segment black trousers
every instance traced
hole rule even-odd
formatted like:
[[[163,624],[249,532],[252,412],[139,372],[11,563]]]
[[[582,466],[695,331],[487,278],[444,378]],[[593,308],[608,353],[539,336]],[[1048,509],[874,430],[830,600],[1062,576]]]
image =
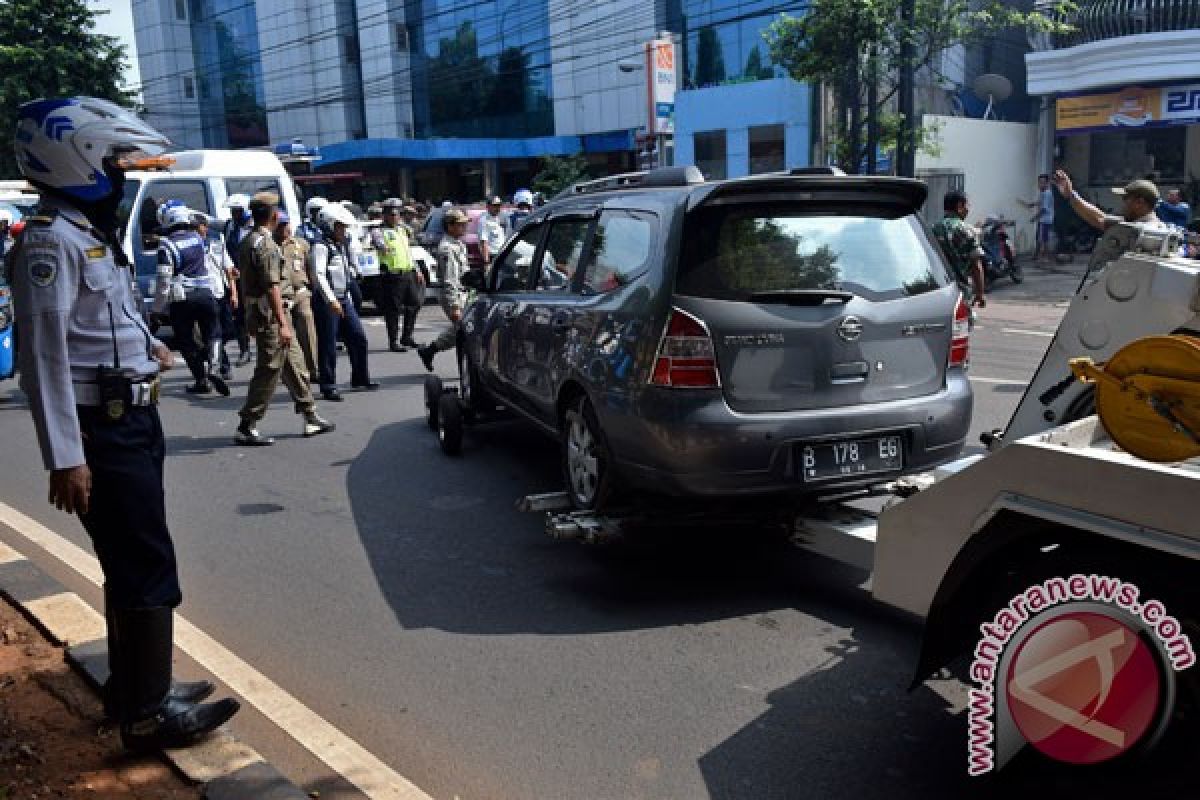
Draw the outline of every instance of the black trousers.
[[[102,407],[77,407],[87,464],[93,476],[89,511],[80,518],[90,537],[105,577],[107,602],[115,609],[128,609],[179,606],[181,599],[175,553],[166,520],[163,474],[165,448],[162,428],[156,406],[130,408],[122,420],[111,423]]]
[[[187,291],[187,299],[169,304],[169,315],[176,343],[195,380],[200,384],[207,379],[206,363],[216,352],[215,344],[220,341],[221,333],[218,303],[208,289],[196,289]],[[197,338],[202,345],[197,345]]]
[[[394,344],[401,340],[410,341],[414,332],[417,316],[423,303],[423,294],[415,269],[396,273],[382,273],[380,277],[381,283],[379,298],[380,309],[384,315],[389,344]],[[401,334],[400,321],[403,313],[403,333]]]
[[[312,306],[318,341],[317,346],[317,357],[319,372],[317,379],[322,391],[329,391],[336,388],[337,343],[339,339],[345,344],[351,365],[351,385],[364,385],[370,382],[368,363],[368,343],[365,330],[350,298],[346,296],[339,301],[343,310],[343,316],[338,317],[326,301],[322,292],[318,291],[313,294]]]

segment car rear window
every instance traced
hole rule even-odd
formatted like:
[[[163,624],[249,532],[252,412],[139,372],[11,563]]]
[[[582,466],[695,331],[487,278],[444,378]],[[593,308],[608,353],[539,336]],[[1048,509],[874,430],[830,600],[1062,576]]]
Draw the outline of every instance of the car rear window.
[[[848,214],[815,214],[785,207],[725,206],[700,209],[689,216],[676,283],[679,294],[719,299],[747,301],[756,293],[795,290],[846,290],[873,300],[885,300],[928,292],[946,285],[949,279],[915,216],[892,219]]]

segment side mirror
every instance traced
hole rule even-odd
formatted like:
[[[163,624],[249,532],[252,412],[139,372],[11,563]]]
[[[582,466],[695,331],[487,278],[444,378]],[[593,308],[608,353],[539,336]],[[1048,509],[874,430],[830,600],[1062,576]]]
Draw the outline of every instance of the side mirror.
[[[464,273],[461,279],[463,286],[469,290],[482,291],[485,289],[485,277],[483,271],[472,269]]]

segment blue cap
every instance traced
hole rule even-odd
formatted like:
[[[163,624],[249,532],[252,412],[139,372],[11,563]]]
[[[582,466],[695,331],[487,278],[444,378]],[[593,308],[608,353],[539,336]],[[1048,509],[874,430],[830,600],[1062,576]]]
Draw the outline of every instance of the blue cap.
[[[278,224],[287,224],[291,221],[288,215],[285,211],[281,210],[278,213]]]

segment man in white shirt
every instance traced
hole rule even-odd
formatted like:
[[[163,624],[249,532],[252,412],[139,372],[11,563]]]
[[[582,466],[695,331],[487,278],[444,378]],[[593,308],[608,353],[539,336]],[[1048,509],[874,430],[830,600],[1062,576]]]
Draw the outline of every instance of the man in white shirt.
[[[485,213],[478,217],[477,230],[482,258],[486,264],[498,253],[511,233],[508,217],[502,213],[502,199],[494,195],[487,204]]]

